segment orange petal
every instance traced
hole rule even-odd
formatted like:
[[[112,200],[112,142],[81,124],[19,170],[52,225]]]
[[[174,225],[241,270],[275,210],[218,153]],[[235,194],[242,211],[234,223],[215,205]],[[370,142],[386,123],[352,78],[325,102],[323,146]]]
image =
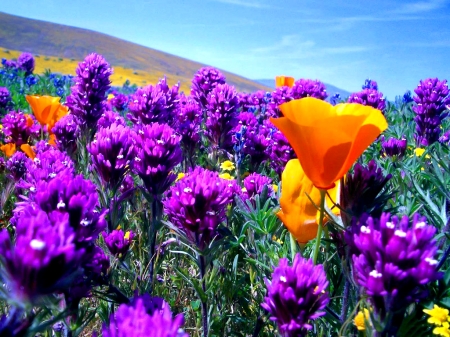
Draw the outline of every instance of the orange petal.
[[[283,76],[277,76],[276,79],[276,85],[277,89],[279,87],[286,86],[290,88],[292,88],[293,85],[295,80],[294,79],[293,77]]]
[[[13,143],[10,143],[2,145],[1,144],[0,149],[3,153],[4,152],[7,157],[11,157],[16,151],[16,145]]]
[[[34,160],[34,159],[36,156],[35,152],[29,144],[22,144],[20,147],[20,148],[30,159]]]
[[[51,145],[55,147],[57,146],[56,141],[56,135],[52,133],[51,134],[50,132],[49,137],[48,143]]]
[[[53,119],[55,114],[61,105],[59,102],[61,97],[43,96],[33,96],[27,95],[26,98],[27,101],[30,105],[32,110],[35,117],[42,126],[48,124],[49,120]]]

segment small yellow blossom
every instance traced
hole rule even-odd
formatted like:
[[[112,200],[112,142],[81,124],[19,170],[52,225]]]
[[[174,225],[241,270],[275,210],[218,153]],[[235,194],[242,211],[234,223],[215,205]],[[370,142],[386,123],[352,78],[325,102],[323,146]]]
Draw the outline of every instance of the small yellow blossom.
[[[108,101],[115,97],[114,94],[110,94],[112,93],[108,94],[107,99]]]
[[[425,151],[425,149],[421,148],[416,148],[414,151],[415,156],[420,157],[422,156]],[[428,158],[432,158],[428,155],[429,154],[425,155],[425,158],[430,159]]]
[[[124,236],[124,239],[129,241],[130,239],[130,231],[127,231]]]
[[[279,192],[278,191],[278,185],[274,184],[272,184],[272,188],[275,193]]]
[[[186,174],[182,172],[178,173],[176,181],[178,181],[183,178],[184,178]]]
[[[232,162],[228,160],[224,161],[220,166],[220,168],[224,171],[231,171],[235,169],[235,167],[233,163],[234,162]]]
[[[358,330],[363,331],[365,330],[365,322],[369,320],[370,314],[369,315],[369,310],[365,308],[363,311],[359,311],[355,317],[354,320],[354,324]]]
[[[449,310],[440,307],[435,304],[433,308],[434,309],[425,309],[422,311],[431,316],[427,320],[428,323],[433,324],[440,326],[442,325],[449,320]]]
[[[449,323],[448,322],[444,322],[442,325],[442,326],[434,328],[433,330],[433,334],[446,337],[450,337]]]
[[[118,225],[116,229],[116,230],[120,230],[121,229],[121,225]]]
[[[228,173],[222,173],[224,174],[220,174],[219,177],[226,180],[233,180],[234,178]]]
[[[282,242],[278,237],[277,239],[276,235],[273,235],[272,240],[278,242],[279,244],[283,244],[283,240]]]
[[[243,192],[247,192],[247,190],[244,186],[241,190]]]

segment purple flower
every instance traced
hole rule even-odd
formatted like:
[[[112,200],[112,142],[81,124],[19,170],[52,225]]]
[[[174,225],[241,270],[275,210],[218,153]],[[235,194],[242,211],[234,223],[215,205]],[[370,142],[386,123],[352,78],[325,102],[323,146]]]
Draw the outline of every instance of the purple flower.
[[[16,151],[11,158],[9,158],[6,164],[6,167],[9,172],[9,176],[13,178],[16,182],[18,181],[26,174],[27,170],[27,164],[30,160],[23,152],[19,151]]]
[[[131,114],[127,114],[129,118],[136,123],[141,123],[146,125],[152,123],[164,123],[172,125],[175,114],[178,112],[180,98],[178,93],[179,89],[179,84],[174,85],[171,89],[168,85],[166,78],[160,79],[156,86],[151,85],[137,90],[130,100],[129,107]]]
[[[388,313],[395,313],[392,325],[384,327],[384,331],[390,331],[389,335],[396,335],[395,331],[403,319],[404,313],[408,305],[422,298],[424,290],[420,287],[441,277],[436,268],[438,263],[435,259],[437,248],[434,238],[436,228],[425,223],[425,218],[415,214],[411,223],[407,216],[400,218],[395,217],[391,219],[389,214],[383,214],[379,220],[371,217],[361,219],[353,233],[347,233],[346,237],[349,243],[354,246],[353,257],[354,271],[353,275],[357,283],[364,289],[373,307],[377,321],[382,322]]]
[[[9,90],[5,87],[0,87],[0,109],[6,109],[11,103],[11,96]]]
[[[354,166],[354,172],[348,174],[341,180],[340,199],[340,205],[343,211],[341,217],[345,225],[349,226],[353,217],[359,218],[366,213],[374,217],[380,217],[390,197],[389,191],[385,187],[392,176],[391,174],[385,176],[382,169],[378,167],[375,161],[371,160],[366,168],[358,163]]]
[[[18,66],[21,70],[25,71],[27,75],[33,73],[35,66],[35,60],[32,54],[28,53],[22,53],[18,58]]]
[[[450,130],[448,130],[439,138],[439,142],[443,144],[447,144],[448,145],[450,141]]]
[[[14,69],[18,68],[18,65],[16,61],[12,60],[2,59],[2,63],[5,69],[11,70],[9,69]]]
[[[201,249],[205,248],[217,234],[217,226],[226,219],[226,207],[232,200],[233,194],[227,180],[219,178],[218,173],[214,172],[198,167],[193,170],[190,172],[173,186],[169,190],[166,198],[163,202],[169,221],[182,230],[190,241]]]
[[[416,124],[416,129],[415,138],[417,146],[426,146],[430,145],[438,140],[441,132],[440,126],[443,119],[447,116],[450,103],[450,98],[448,86],[446,80],[440,81],[436,78],[430,78],[425,80],[421,80],[418,86],[415,90],[416,95],[413,99],[417,105],[413,105],[413,110],[416,114],[415,120]]]
[[[106,103],[106,93],[110,87],[110,77],[112,74],[112,70],[104,58],[96,53],[91,53],[77,66],[76,73],[75,84],[71,89],[71,93],[67,98],[67,104],[72,114],[79,118],[83,125],[87,127],[91,127],[95,126],[98,120],[105,111]]]
[[[18,111],[11,111],[3,117],[2,122],[3,128],[3,132],[6,137],[6,143],[15,143],[17,147],[28,142],[31,136],[38,138],[39,134],[40,127],[35,123],[33,118],[29,115],[24,114]]]
[[[351,94],[347,101],[349,103],[356,103],[372,107],[379,110],[384,113],[386,105],[385,100],[382,93],[374,89],[363,89],[362,91],[355,93]]]
[[[181,137],[181,145],[185,153],[185,158],[187,158],[193,163],[193,158],[195,154],[195,150],[198,148],[200,140],[200,134],[202,118],[203,116],[200,105],[191,97],[186,97],[183,95],[180,96],[180,108],[177,113],[176,117],[175,130]]]
[[[376,81],[370,79],[366,79],[364,85],[362,87],[363,91],[365,89],[369,89],[378,90],[378,85]]]
[[[266,154],[268,155],[270,167],[281,177],[281,175],[288,161],[292,159],[296,158],[296,154],[290,145],[286,137],[269,121],[265,121],[265,125],[269,131],[268,137],[269,141],[269,144],[266,150]]]
[[[175,166],[181,163],[182,159],[182,153],[180,145],[180,137],[175,134],[173,129],[165,124],[152,123],[154,124],[139,126],[135,134],[136,150],[136,156],[133,168],[142,180],[148,193],[155,196],[164,193],[167,189],[175,180],[177,175],[172,171]]]
[[[161,310],[156,310],[151,314],[148,313],[145,305],[144,299],[140,298],[129,304],[121,304],[115,314],[111,315],[109,326],[104,325],[102,331],[102,336],[107,337],[189,337],[181,328],[184,323],[184,319],[182,313],[173,318],[172,313],[168,304],[164,302]]]
[[[124,94],[120,93],[118,93],[114,95],[114,96],[110,101],[111,106],[117,111],[120,112],[124,111],[126,109],[128,102],[128,96]]]
[[[270,178],[257,173],[252,173],[243,180],[244,188],[241,197],[245,200],[254,199],[255,195],[260,194],[266,185],[270,194],[273,190],[271,185],[272,181]]]
[[[208,104],[208,100],[207,98],[210,93],[217,85],[221,84],[225,84],[226,79],[224,75],[217,69],[212,67],[204,67],[199,69],[192,80],[191,92],[191,96],[204,108],[206,108]]]
[[[383,151],[386,155],[390,157],[395,157],[393,156],[400,158],[404,156],[406,151],[407,145],[407,140],[404,138],[400,139],[392,138],[392,137],[387,140],[382,142],[382,147]]]
[[[11,298],[20,303],[37,301],[40,296],[47,295],[63,289],[71,282],[74,274],[78,269],[84,251],[76,248],[74,231],[69,226],[64,217],[50,219],[47,214],[38,208],[29,207],[27,212],[23,213],[19,219],[16,230],[16,238],[12,243],[7,230],[0,231],[0,260],[3,266],[2,271],[2,276],[11,292]]]
[[[37,184],[42,181],[49,181],[61,174],[66,174],[73,175],[74,171],[74,163],[66,154],[52,147],[50,149],[42,152],[37,151],[34,160],[27,161],[27,168],[26,173],[17,185],[18,187],[26,189],[33,193],[36,191]]]
[[[267,109],[268,103],[270,99],[265,91],[260,90],[250,94],[242,93],[238,94],[240,106],[241,106],[242,112],[252,112],[258,114],[264,113]]]
[[[112,255],[118,258],[125,258],[135,234],[131,231],[127,231],[125,234],[122,230],[114,230],[109,234],[102,232],[102,235],[105,241],[106,245],[108,249]]]
[[[114,189],[121,181],[132,165],[134,157],[134,146],[133,135],[131,131],[128,127],[121,125],[114,124],[105,128],[100,128],[97,132],[94,141],[87,146],[94,168],[104,183]]]
[[[226,84],[219,84],[214,87],[207,97],[208,102],[207,107],[205,127],[205,135],[209,141],[212,148],[215,149],[223,149],[229,152],[233,149],[233,143],[232,139],[233,131],[238,122],[238,118],[239,100],[235,88]]]
[[[291,95],[293,99],[300,99],[306,97],[312,97],[320,99],[325,100],[328,96],[326,92],[326,88],[324,84],[318,80],[302,79],[296,81],[291,89]]]
[[[37,184],[34,202],[51,217],[57,217],[63,214],[67,214],[70,227],[73,228],[75,236],[75,242],[82,246],[90,245],[94,243],[100,232],[106,228],[105,211],[99,211],[99,203],[98,196],[95,185],[91,181],[87,180],[81,175],[73,176],[67,172],[58,174],[56,177],[49,181],[42,181]]]
[[[113,124],[121,125],[125,126],[126,124],[125,119],[117,113],[114,112],[110,110],[106,110],[102,115],[100,119],[98,120],[97,125],[98,128],[105,128],[110,126]]]
[[[70,154],[75,152],[77,148],[77,140],[80,136],[81,132],[79,124],[79,120],[72,114],[68,114],[59,120],[55,125],[52,130],[56,137],[56,143],[59,150],[68,152]]]
[[[322,265],[314,265],[312,260],[302,258],[300,254],[296,254],[292,267],[290,267],[286,258],[280,258],[278,267],[275,268],[270,281],[266,279],[265,282],[267,289],[267,296],[261,306],[270,313],[270,320],[276,321],[281,335],[287,337],[294,337],[307,336],[307,331],[313,328],[309,322],[326,314],[324,310],[329,301],[328,293],[325,291],[328,285],[326,274]]]
[[[268,114],[273,117],[281,117],[282,115],[281,111],[279,108],[280,105],[287,102],[291,101],[293,98],[291,89],[287,86],[283,86],[276,88],[272,93],[271,99],[269,103],[269,109]]]

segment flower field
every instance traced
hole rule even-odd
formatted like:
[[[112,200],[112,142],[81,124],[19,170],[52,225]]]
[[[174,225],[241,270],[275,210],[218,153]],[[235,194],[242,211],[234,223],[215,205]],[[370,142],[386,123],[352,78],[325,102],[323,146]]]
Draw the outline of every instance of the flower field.
[[[274,92],[238,93],[219,70],[209,67],[199,69],[186,92],[161,77],[156,84],[138,87],[127,82],[122,86],[112,86],[114,70],[100,54],[90,54],[74,68],[74,76],[47,71],[42,75],[35,74],[35,58],[28,52],[2,60],[0,71],[0,224],[0,336],[103,336],[107,337],[264,336],[450,336],[450,240],[449,233],[450,171],[449,89],[446,80],[434,78],[422,79],[414,89],[388,102],[374,80],[366,80],[361,90],[345,98],[327,93],[321,81],[278,76]]]

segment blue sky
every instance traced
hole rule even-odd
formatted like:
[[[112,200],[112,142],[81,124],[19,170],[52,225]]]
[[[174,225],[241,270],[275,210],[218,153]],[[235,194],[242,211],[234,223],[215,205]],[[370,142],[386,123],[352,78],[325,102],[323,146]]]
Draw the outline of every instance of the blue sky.
[[[95,0],[2,0],[1,11],[12,14],[94,30],[217,67],[252,79],[273,78],[280,74],[301,78],[318,79],[351,92],[358,91],[367,77],[378,81],[379,89],[390,99],[416,87],[420,79],[434,77],[450,79],[450,0],[379,0],[375,1],[347,0],[278,0]]]

